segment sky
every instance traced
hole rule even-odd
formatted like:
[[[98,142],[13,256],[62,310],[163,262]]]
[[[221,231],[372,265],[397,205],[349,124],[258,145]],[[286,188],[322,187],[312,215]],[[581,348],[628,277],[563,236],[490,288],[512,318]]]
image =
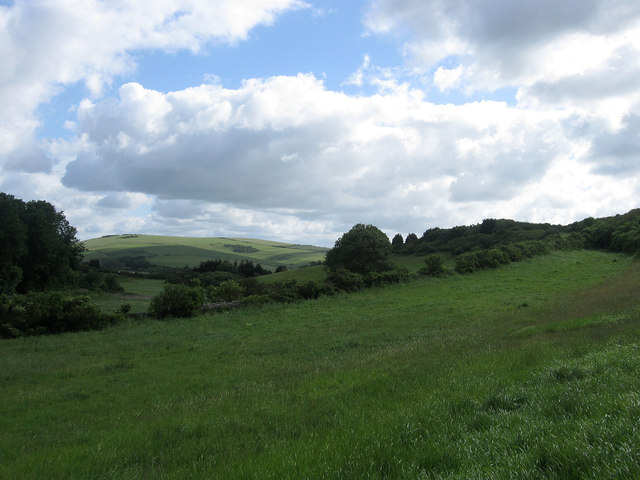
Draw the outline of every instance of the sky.
[[[356,223],[374,224],[389,235],[422,234],[427,228],[477,224],[487,217],[564,224],[590,217],[609,216],[639,207],[640,189],[640,2],[629,0],[220,0],[0,0],[0,190],[23,200],[45,199],[63,212],[81,239],[127,233],[209,237],[249,237],[329,247]]]

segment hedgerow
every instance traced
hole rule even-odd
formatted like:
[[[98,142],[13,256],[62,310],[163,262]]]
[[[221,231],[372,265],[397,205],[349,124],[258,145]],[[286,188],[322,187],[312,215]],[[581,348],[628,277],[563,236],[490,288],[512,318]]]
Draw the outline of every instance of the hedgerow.
[[[73,331],[98,329],[117,322],[123,316],[117,313],[105,313],[92,303],[88,296],[76,296],[68,298],[57,292],[40,292],[23,295],[0,295],[0,336],[7,337],[59,333]]]

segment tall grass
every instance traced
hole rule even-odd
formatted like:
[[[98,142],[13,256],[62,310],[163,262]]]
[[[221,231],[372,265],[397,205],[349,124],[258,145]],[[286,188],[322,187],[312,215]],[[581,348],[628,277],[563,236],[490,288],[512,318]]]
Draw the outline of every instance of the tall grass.
[[[433,279],[288,305],[274,305],[183,320],[134,322],[102,331],[0,341],[0,478],[400,478],[631,479],[640,477],[640,389],[639,266],[626,257],[596,252],[564,252],[473,275]]]

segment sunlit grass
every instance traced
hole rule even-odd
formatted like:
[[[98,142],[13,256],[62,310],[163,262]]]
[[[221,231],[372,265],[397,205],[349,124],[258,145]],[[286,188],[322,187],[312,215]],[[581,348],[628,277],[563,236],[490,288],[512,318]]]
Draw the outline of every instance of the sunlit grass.
[[[289,244],[264,240],[216,237],[212,238],[175,237],[144,235],[120,235],[93,239],[83,242],[88,250],[86,259],[128,256],[142,256],[155,265],[177,268],[198,266],[202,261],[217,259],[235,261],[250,259],[256,263],[261,263],[263,267],[274,270],[278,265],[285,265],[289,268],[294,268],[314,262],[323,261],[327,249],[313,246]],[[246,248],[250,251],[240,252],[234,250],[233,246]]]
[[[335,478],[634,479],[640,477],[640,387],[639,266],[626,257],[595,252],[564,252],[472,275],[422,279],[410,283],[288,305],[271,305],[184,320],[132,322],[102,331],[0,341],[0,478]]]

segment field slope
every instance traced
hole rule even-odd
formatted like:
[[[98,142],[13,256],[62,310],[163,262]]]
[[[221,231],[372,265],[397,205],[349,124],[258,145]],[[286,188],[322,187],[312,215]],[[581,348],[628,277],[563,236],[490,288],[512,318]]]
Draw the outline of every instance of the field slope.
[[[640,265],[626,256],[590,251],[559,252],[473,275],[419,280],[405,284],[312,301],[211,314],[189,320],[141,321],[100,331],[0,341],[0,478],[108,478],[112,479],[259,478],[612,479],[640,479]]]
[[[327,250],[326,248],[269,241],[264,240],[219,237],[211,238],[178,237],[143,235],[115,235],[87,240],[83,242],[88,251],[85,256],[86,260],[97,259],[102,261],[124,257],[144,257],[153,265],[181,268],[185,266],[194,267],[206,260],[217,259],[233,261],[249,260],[261,264],[264,268],[273,269],[281,265],[291,268],[296,268],[314,262],[323,261]]]

